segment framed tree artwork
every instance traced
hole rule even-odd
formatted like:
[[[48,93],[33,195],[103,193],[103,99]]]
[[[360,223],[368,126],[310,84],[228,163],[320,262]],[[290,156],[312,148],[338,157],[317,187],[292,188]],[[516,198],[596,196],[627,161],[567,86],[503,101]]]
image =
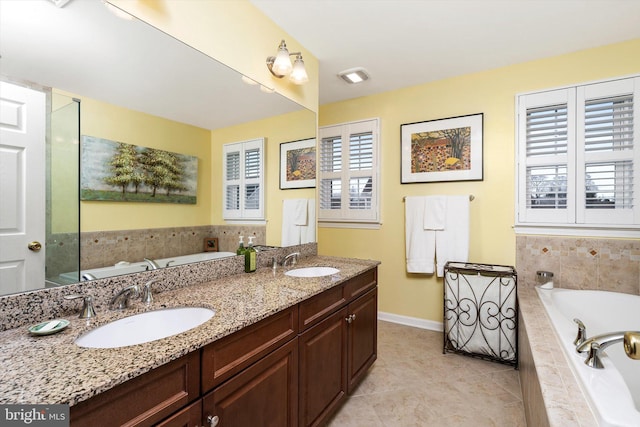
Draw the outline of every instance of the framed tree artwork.
[[[314,188],[316,185],[316,142],[315,138],[311,138],[302,140],[284,143],[280,144],[280,189]]]
[[[483,113],[405,124],[401,125],[401,183],[416,183],[483,180]]]

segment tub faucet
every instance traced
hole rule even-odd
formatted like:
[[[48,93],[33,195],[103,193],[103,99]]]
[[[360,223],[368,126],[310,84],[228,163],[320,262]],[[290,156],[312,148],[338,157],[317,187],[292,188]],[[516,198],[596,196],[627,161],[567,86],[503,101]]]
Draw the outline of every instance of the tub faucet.
[[[153,260],[146,258],[144,258],[144,261],[147,262],[148,265],[146,269],[149,270],[155,270],[160,269],[160,266]]]
[[[581,344],[587,340],[587,337],[586,328],[584,324],[580,319],[576,318],[572,319],[578,326],[578,332],[576,337],[573,342],[574,345],[577,346]]]
[[[601,359],[602,352],[608,347],[613,344],[623,342],[627,356],[635,360],[640,360],[640,354],[637,350],[638,342],[640,342],[640,331],[627,331],[625,332],[616,332],[595,336],[578,345],[575,350],[581,353],[587,353],[587,357],[585,361],[586,365],[596,369],[600,369],[604,368]]]
[[[89,273],[83,273],[81,277],[83,281],[93,280],[97,279],[93,274]]]
[[[113,310],[114,309],[121,310],[127,308],[131,297],[138,297],[140,294],[140,288],[137,284],[126,287],[116,294],[112,299],[109,304],[109,308]]]

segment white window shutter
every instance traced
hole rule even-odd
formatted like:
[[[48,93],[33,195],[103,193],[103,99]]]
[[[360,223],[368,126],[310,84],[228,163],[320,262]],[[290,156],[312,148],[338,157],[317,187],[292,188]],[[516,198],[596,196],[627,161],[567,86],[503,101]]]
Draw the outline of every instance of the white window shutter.
[[[329,222],[348,222],[379,223],[380,219],[378,202],[379,198],[379,161],[378,157],[379,143],[379,119],[371,119],[320,128],[319,183],[319,220]]]
[[[224,197],[223,218],[230,220],[264,220],[265,210],[264,138],[223,145],[223,191]]]

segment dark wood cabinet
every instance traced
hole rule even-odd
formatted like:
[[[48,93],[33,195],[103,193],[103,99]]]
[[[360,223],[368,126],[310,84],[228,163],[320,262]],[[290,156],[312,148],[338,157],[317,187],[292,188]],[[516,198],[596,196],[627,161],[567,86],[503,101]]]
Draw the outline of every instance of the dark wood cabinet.
[[[134,426],[151,426],[198,398],[200,394],[200,352],[194,352],[126,382],[94,397],[71,407],[70,411],[71,425],[81,427],[89,426],[93,427]]]
[[[218,417],[219,426],[230,427],[263,426],[284,427],[292,427],[297,425],[298,408],[297,404],[298,386],[298,372],[297,339],[294,339],[260,360],[234,377],[217,387],[203,398],[203,420],[213,417]]]
[[[112,426],[116,425],[174,427],[222,426],[226,427],[269,426],[277,427],[320,426],[326,423],[362,379],[377,357],[377,267],[323,292],[167,364],[71,407],[71,426]]]
[[[299,337],[299,418],[301,426],[314,426],[319,425],[327,419],[340,405],[345,397],[347,390],[347,337],[346,319],[348,311],[345,307],[309,329]]]
[[[377,279],[376,270],[372,270],[348,281],[340,287],[333,288],[300,304],[300,329],[308,328],[299,335],[299,382],[300,386],[299,405],[299,426],[317,426],[324,425],[362,379],[377,357]],[[335,305],[344,307],[335,311]]]
[[[347,365],[348,387],[347,391],[350,395],[366,374],[369,369],[377,358],[377,289],[373,289],[363,296],[359,298],[349,305],[348,318],[352,319],[348,324],[348,361]]]

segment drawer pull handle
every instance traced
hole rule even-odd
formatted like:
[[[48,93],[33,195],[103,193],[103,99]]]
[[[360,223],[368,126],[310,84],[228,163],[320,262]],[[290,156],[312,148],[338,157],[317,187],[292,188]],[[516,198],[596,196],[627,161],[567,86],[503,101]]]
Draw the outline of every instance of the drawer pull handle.
[[[355,320],[356,316],[355,314],[352,314],[350,315],[345,318],[346,322],[350,324]]]
[[[208,422],[210,427],[215,427],[218,425],[219,421],[219,417],[217,416],[213,416],[209,415],[207,418],[207,422]]]

